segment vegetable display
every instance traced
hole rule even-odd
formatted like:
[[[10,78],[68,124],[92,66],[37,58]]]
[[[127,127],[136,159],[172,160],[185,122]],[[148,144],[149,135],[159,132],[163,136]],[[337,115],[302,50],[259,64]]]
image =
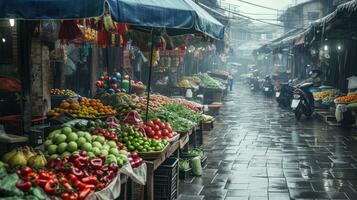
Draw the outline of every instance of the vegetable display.
[[[203,119],[201,114],[199,114],[196,112],[189,109],[180,104],[174,103],[176,104],[171,104],[164,106],[163,110],[164,109],[165,109],[170,112],[175,113],[180,117],[184,118],[196,123],[202,120]]]
[[[192,101],[187,100],[185,99],[177,98],[172,100],[175,101],[173,102],[180,104],[185,107],[196,112],[201,113],[202,113],[202,109],[203,105],[196,103]]]
[[[206,73],[202,74],[197,75],[201,78],[202,84],[204,88],[215,89],[225,89],[225,86],[219,81],[213,78]]]
[[[179,162],[178,166],[179,164],[179,170],[182,171],[188,170],[190,167],[189,161],[188,160],[180,159]]]
[[[150,110],[148,113],[148,118],[151,120],[158,118],[164,122],[171,124],[172,128],[173,131],[178,132],[186,132],[192,129],[194,125],[195,124],[191,121],[184,118],[180,117],[175,113],[165,110],[167,109],[162,108],[160,109],[154,110]]]
[[[105,94],[100,97],[101,100],[104,104],[112,106],[112,108],[116,110],[120,115],[124,116],[129,112],[132,110],[138,109],[137,108],[137,106],[135,105],[131,96],[125,93],[121,92],[120,93],[112,94]]]
[[[161,95],[151,95],[150,97],[149,106],[149,110],[156,109],[160,108],[171,103],[173,103],[173,101],[171,98]],[[145,111],[146,109],[147,97],[142,97],[144,98],[137,97],[139,98],[135,98],[134,101],[142,111]]]

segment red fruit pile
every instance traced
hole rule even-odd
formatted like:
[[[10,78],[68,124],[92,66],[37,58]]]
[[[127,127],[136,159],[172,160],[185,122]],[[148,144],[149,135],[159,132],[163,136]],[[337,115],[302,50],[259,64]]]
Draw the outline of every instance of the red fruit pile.
[[[94,132],[93,130],[91,134],[94,135],[98,135],[102,136],[107,140],[112,140],[116,141],[118,140],[117,135],[118,134],[114,131],[110,131],[106,129],[100,128],[95,129]]]
[[[114,178],[117,175],[119,167],[115,164],[105,164],[105,156],[100,156],[97,158],[89,158],[85,152],[71,154],[71,157],[66,157],[62,159],[58,158],[53,159],[48,162],[47,168],[54,171],[44,170],[36,171],[28,167],[24,167],[20,170],[17,173],[21,180],[16,185],[21,191],[28,192],[32,186],[33,187],[38,186],[42,188],[46,194],[59,197],[65,200],[70,199],[79,200],[83,200],[93,191],[99,191],[106,187]]]
[[[157,140],[174,138],[173,137],[177,134],[174,132],[173,132],[170,124],[161,122],[161,120],[157,118],[156,118],[152,121],[147,121],[144,126],[146,134],[149,138],[153,138]]]
[[[132,168],[136,168],[140,166],[144,162],[142,158],[139,156],[137,152],[130,152],[128,155],[130,166],[131,164]]]

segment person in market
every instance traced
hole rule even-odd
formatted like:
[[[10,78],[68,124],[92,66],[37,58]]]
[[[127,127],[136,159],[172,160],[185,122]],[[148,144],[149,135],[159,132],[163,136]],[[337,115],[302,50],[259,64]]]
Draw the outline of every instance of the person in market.
[[[134,77],[135,81],[141,81],[142,79],[142,78],[141,74],[143,65],[147,62],[147,60],[140,49],[138,47],[132,46],[130,49],[130,60],[134,70]]]
[[[228,80],[230,91],[232,91],[233,87],[233,82],[234,82],[232,73],[229,73]]]

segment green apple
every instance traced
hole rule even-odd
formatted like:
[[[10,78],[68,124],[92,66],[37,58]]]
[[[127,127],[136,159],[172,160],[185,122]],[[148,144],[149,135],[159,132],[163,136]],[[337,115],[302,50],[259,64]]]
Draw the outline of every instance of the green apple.
[[[76,142],[72,141],[68,143],[67,149],[69,152],[73,152],[77,150],[78,148],[78,146]]]

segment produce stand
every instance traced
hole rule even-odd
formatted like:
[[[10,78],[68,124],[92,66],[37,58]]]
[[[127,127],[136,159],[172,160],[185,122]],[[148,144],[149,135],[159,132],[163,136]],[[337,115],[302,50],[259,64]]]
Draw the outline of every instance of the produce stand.
[[[178,148],[179,150],[180,145],[179,141],[175,141],[177,142],[172,143],[165,153],[162,154],[160,158],[153,160],[146,160],[145,162],[147,165],[147,186],[146,184],[147,198],[149,200],[154,200],[154,173],[157,168],[168,158],[171,157],[175,152],[175,157],[179,157],[179,153]]]
[[[204,99],[204,103],[206,104],[210,104],[214,102],[221,102],[223,99],[223,90],[221,89],[205,88],[203,88]]]

